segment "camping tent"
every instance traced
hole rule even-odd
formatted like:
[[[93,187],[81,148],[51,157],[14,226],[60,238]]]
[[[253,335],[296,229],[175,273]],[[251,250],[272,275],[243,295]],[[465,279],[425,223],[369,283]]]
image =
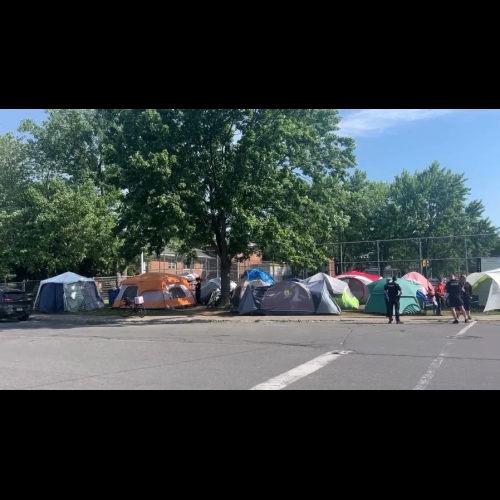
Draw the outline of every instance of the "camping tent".
[[[149,273],[136,276],[123,281],[121,285],[120,293],[114,303],[113,308],[119,308],[123,299],[127,298],[132,300],[138,296],[144,296],[144,305],[146,309],[166,309],[192,306],[196,305],[196,301],[190,289],[189,284],[185,279],[174,275],[155,273]]]
[[[239,311],[240,315],[250,315],[254,314],[267,315],[277,315],[281,316],[292,315],[340,315],[342,311],[330,295],[325,281],[319,280],[308,284],[291,281],[284,282],[268,287],[247,287],[244,295],[240,303]]]
[[[431,284],[429,280],[422,275],[416,272],[412,272],[402,277],[406,280],[416,284],[420,292],[426,297],[429,293],[434,296],[435,294],[435,287]]]
[[[35,303],[35,310],[48,314],[68,312],[76,312],[84,310],[89,311],[105,307],[98,289],[93,279],[80,276],[70,272],[63,274],[41,282]]]
[[[400,301],[401,311],[401,315],[412,315],[421,313],[421,307],[417,298],[417,294],[418,288],[415,284],[404,279],[399,279],[398,282],[403,291],[403,294]],[[387,309],[385,294],[384,289],[386,284],[385,280],[380,280],[368,285],[370,296],[365,308],[365,313],[376,314],[382,314],[386,315]]]
[[[370,294],[368,287],[370,284],[378,280],[383,279],[378,276],[369,275],[364,273],[353,271],[337,276],[336,278],[347,283],[350,289],[354,296],[358,299],[360,304],[366,304],[369,298]]]
[[[356,277],[361,279],[367,283],[368,284],[375,281],[382,279],[382,277],[361,272],[355,271],[350,271],[337,276],[335,277],[339,279],[346,277]]]
[[[346,282],[333,278],[323,273],[319,273],[303,281],[308,286],[312,283],[319,281],[324,282],[331,296],[342,309],[359,309],[359,300],[354,296]]]
[[[275,284],[275,280],[267,273],[261,270],[257,269],[249,270],[244,272],[236,289],[232,297],[231,301],[234,306],[238,307],[242,298],[243,297],[248,286],[255,287],[261,287],[270,286]]]
[[[473,287],[473,293],[479,297],[479,305],[485,307],[484,312],[487,312],[500,309],[500,269],[479,273],[475,273],[469,276],[467,280]]]
[[[201,304],[207,304],[211,297],[213,292],[217,290],[221,290],[222,286],[221,278],[216,278],[209,281],[203,282],[201,290]],[[237,287],[236,282],[230,281],[230,289],[231,295]]]

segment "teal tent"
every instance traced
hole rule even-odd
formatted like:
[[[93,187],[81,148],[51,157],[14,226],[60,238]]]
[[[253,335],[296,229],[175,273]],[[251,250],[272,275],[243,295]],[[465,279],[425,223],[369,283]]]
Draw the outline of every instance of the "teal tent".
[[[401,315],[410,315],[421,314],[421,308],[417,296],[418,286],[404,279],[398,279],[399,284],[403,290],[403,294],[400,302],[401,310]],[[384,288],[386,284],[386,280],[379,280],[368,285],[368,289],[371,294],[365,308],[365,313],[387,315],[387,309]]]

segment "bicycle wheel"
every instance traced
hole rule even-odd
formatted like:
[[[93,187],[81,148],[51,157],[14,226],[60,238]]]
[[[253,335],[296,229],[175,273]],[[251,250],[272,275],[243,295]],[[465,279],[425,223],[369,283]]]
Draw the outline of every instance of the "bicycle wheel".
[[[145,305],[137,305],[135,312],[140,318],[144,318],[146,315],[146,310],[144,306]]]
[[[131,307],[127,305],[123,304],[118,308],[118,313],[120,317],[126,318],[131,316],[135,310]]]

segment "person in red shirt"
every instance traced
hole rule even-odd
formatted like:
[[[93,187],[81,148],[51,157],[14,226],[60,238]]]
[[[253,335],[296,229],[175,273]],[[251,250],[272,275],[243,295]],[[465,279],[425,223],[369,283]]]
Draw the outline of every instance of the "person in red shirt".
[[[437,309],[437,315],[439,316],[443,316],[442,311],[446,306],[445,302],[446,286],[442,277],[439,281],[439,283],[435,288],[437,304],[438,304]]]

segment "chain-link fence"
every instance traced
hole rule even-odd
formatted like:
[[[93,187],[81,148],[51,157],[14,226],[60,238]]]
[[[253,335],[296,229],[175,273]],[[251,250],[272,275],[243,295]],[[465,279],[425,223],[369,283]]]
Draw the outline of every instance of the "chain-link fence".
[[[426,276],[430,279],[444,277],[452,273],[458,275],[463,274],[468,275],[479,270],[485,258],[492,257],[496,254],[500,255],[499,240],[496,234],[471,235],[368,241],[345,242],[334,245],[338,272],[340,273],[354,270],[361,271],[386,277],[396,276],[400,277],[410,272],[418,272]]]

